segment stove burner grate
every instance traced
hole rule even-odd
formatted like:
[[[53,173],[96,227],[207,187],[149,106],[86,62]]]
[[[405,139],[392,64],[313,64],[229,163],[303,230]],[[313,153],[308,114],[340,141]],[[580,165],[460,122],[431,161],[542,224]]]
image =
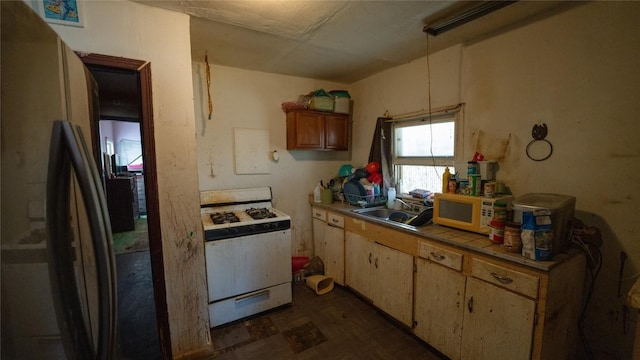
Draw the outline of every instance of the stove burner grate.
[[[222,213],[216,213],[210,214],[210,216],[214,224],[222,224],[229,223],[240,222],[240,220],[234,213],[230,212],[224,212]]]
[[[246,210],[246,213],[250,216],[255,220],[271,218],[273,218],[277,217],[277,215],[266,208],[251,208]]]

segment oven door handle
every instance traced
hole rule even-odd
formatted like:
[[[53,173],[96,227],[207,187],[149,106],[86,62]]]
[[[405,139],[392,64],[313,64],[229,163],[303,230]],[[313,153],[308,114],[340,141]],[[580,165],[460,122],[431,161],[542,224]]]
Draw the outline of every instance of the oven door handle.
[[[264,296],[268,296],[270,292],[271,291],[267,289],[262,291],[261,291],[242,296],[235,299],[236,304],[237,303],[249,300],[255,298]]]

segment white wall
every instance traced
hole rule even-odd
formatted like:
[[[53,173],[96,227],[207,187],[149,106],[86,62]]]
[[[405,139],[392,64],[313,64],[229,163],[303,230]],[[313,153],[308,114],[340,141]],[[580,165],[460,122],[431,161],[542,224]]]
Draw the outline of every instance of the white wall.
[[[468,46],[454,47],[430,56],[432,107],[465,102],[464,159],[470,159],[476,150],[500,162],[499,180],[505,181],[517,196],[531,192],[549,192],[577,196],[577,216],[588,225],[597,226],[602,232],[604,264],[585,318],[586,333],[597,358],[630,358],[634,332],[632,322],[627,323],[624,306],[625,295],[637,277],[640,266],[639,215],[640,183],[640,144],[636,139],[640,133],[640,101],[640,51],[637,25],[640,21],[640,2],[595,2],[579,6],[571,10]],[[355,111],[367,122],[362,126],[370,133],[373,119],[388,108],[392,114],[422,109],[428,106],[426,57],[417,61],[376,75],[352,85],[351,92],[358,100]],[[545,122],[550,130],[547,139],[555,146],[549,160],[537,162],[528,159],[525,152],[533,125]],[[369,139],[355,139],[354,159],[366,158]],[[628,255],[621,285],[622,297],[618,296],[620,251]],[[637,314],[630,309],[628,316],[630,322]]]
[[[53,25],[54,29],[71,48],[77,51],[95,53],[141,60],[150,62],[152,78],[153,110],[160,212],[168,310],[173,356],[183,356],[209,347],[210,339],[208,323],[207,300],[203,237],[199,211],[193,94],[191,66],[189,16],[128,1],[82,1],[85,19],[84,28]]]
[[[311,193],[319,180],[326,181],[336,176],[341,165],[349,162],[350,152],[287,151],[286,147],[286,115],[281,108],[281,102],[297,100],[298,96],[322,88],[328,91],[346,88],[344,84],[251,71],[211,65],[211,95],[213,106],[212,118],[208,120],[208,102],[205,64],[202,59],[194,59],[193,68],[198,154],[199,189],[207,190],[271,186],[274,206],[292,217],[292,255],[312,255],[311,216],[307,195]],[[279,155],[279,162],[270,161],[270,174],[258,175],[237,175],[235,169],[234,146],[234,128],[243,128],[268,130],[270,135],[270,151],[276,150]]]

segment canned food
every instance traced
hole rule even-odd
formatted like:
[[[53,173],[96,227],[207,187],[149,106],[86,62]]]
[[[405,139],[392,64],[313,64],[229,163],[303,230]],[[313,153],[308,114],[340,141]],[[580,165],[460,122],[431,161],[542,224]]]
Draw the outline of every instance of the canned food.
[[[520,235],[521,229],[521,223],[507,222],[505,225],[504,234],[504,238],[503,243],[507,251],[515,253],[520,253],[522,249],[522,244]]]
[[[486,184],[485,182],[483,196],[489,198],[493,198],[495,195],[495,182],[487,182]]]
[[[475,161],[469,161],[467,167],[467,173],[468,175],[472,175],[479,174],[479,164]]]
[[[504,221],[507,220],[507,215],[508,217],[507,211],[507,207],[506,203],[502,202],[495,202],[493,206],[493,219],[496,220],[500,220]]]
[[[481,185],[482,183],[481,176],[478,174],[474,175],[469,175],[472,191],[471,190],[471,195],[477,196],[482,195],[482,189]]]
[[[490,241],[491,241],[496,244],[502,244],[504,241],[504,236],[505,222],[501,220],[491,220],[490,223],[490,227],[489,225],[490,231],[489,235]]]
[[[448,192],[450,193],[454,193],[455,195],[457,188],[457,181],[454,179],[450,179],[448,183]]]

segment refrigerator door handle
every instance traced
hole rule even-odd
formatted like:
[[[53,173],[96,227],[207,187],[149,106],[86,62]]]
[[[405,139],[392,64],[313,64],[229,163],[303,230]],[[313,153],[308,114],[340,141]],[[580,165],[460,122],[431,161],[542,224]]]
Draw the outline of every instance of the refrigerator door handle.
[[[66,353],[69,359],[108,359],[115,358],[116,348],[116,305],[115,266],[108,214],[96,167],[90,156],[80,128],[74,129],[69,121],[56,121],[53,125],[50,147],[50,154],[47,179],[46,216],[48,257],[53,296],[58,322]],[[92,345],[92,338],[83,317],[73,263],[74,251],[71,242],[71,233],[69,223],[70,212],[71,170],[72,166],[75,171],[81,193],[84,200],[93,244],[98,284],[99,308],[98,343],[95,350]]]

